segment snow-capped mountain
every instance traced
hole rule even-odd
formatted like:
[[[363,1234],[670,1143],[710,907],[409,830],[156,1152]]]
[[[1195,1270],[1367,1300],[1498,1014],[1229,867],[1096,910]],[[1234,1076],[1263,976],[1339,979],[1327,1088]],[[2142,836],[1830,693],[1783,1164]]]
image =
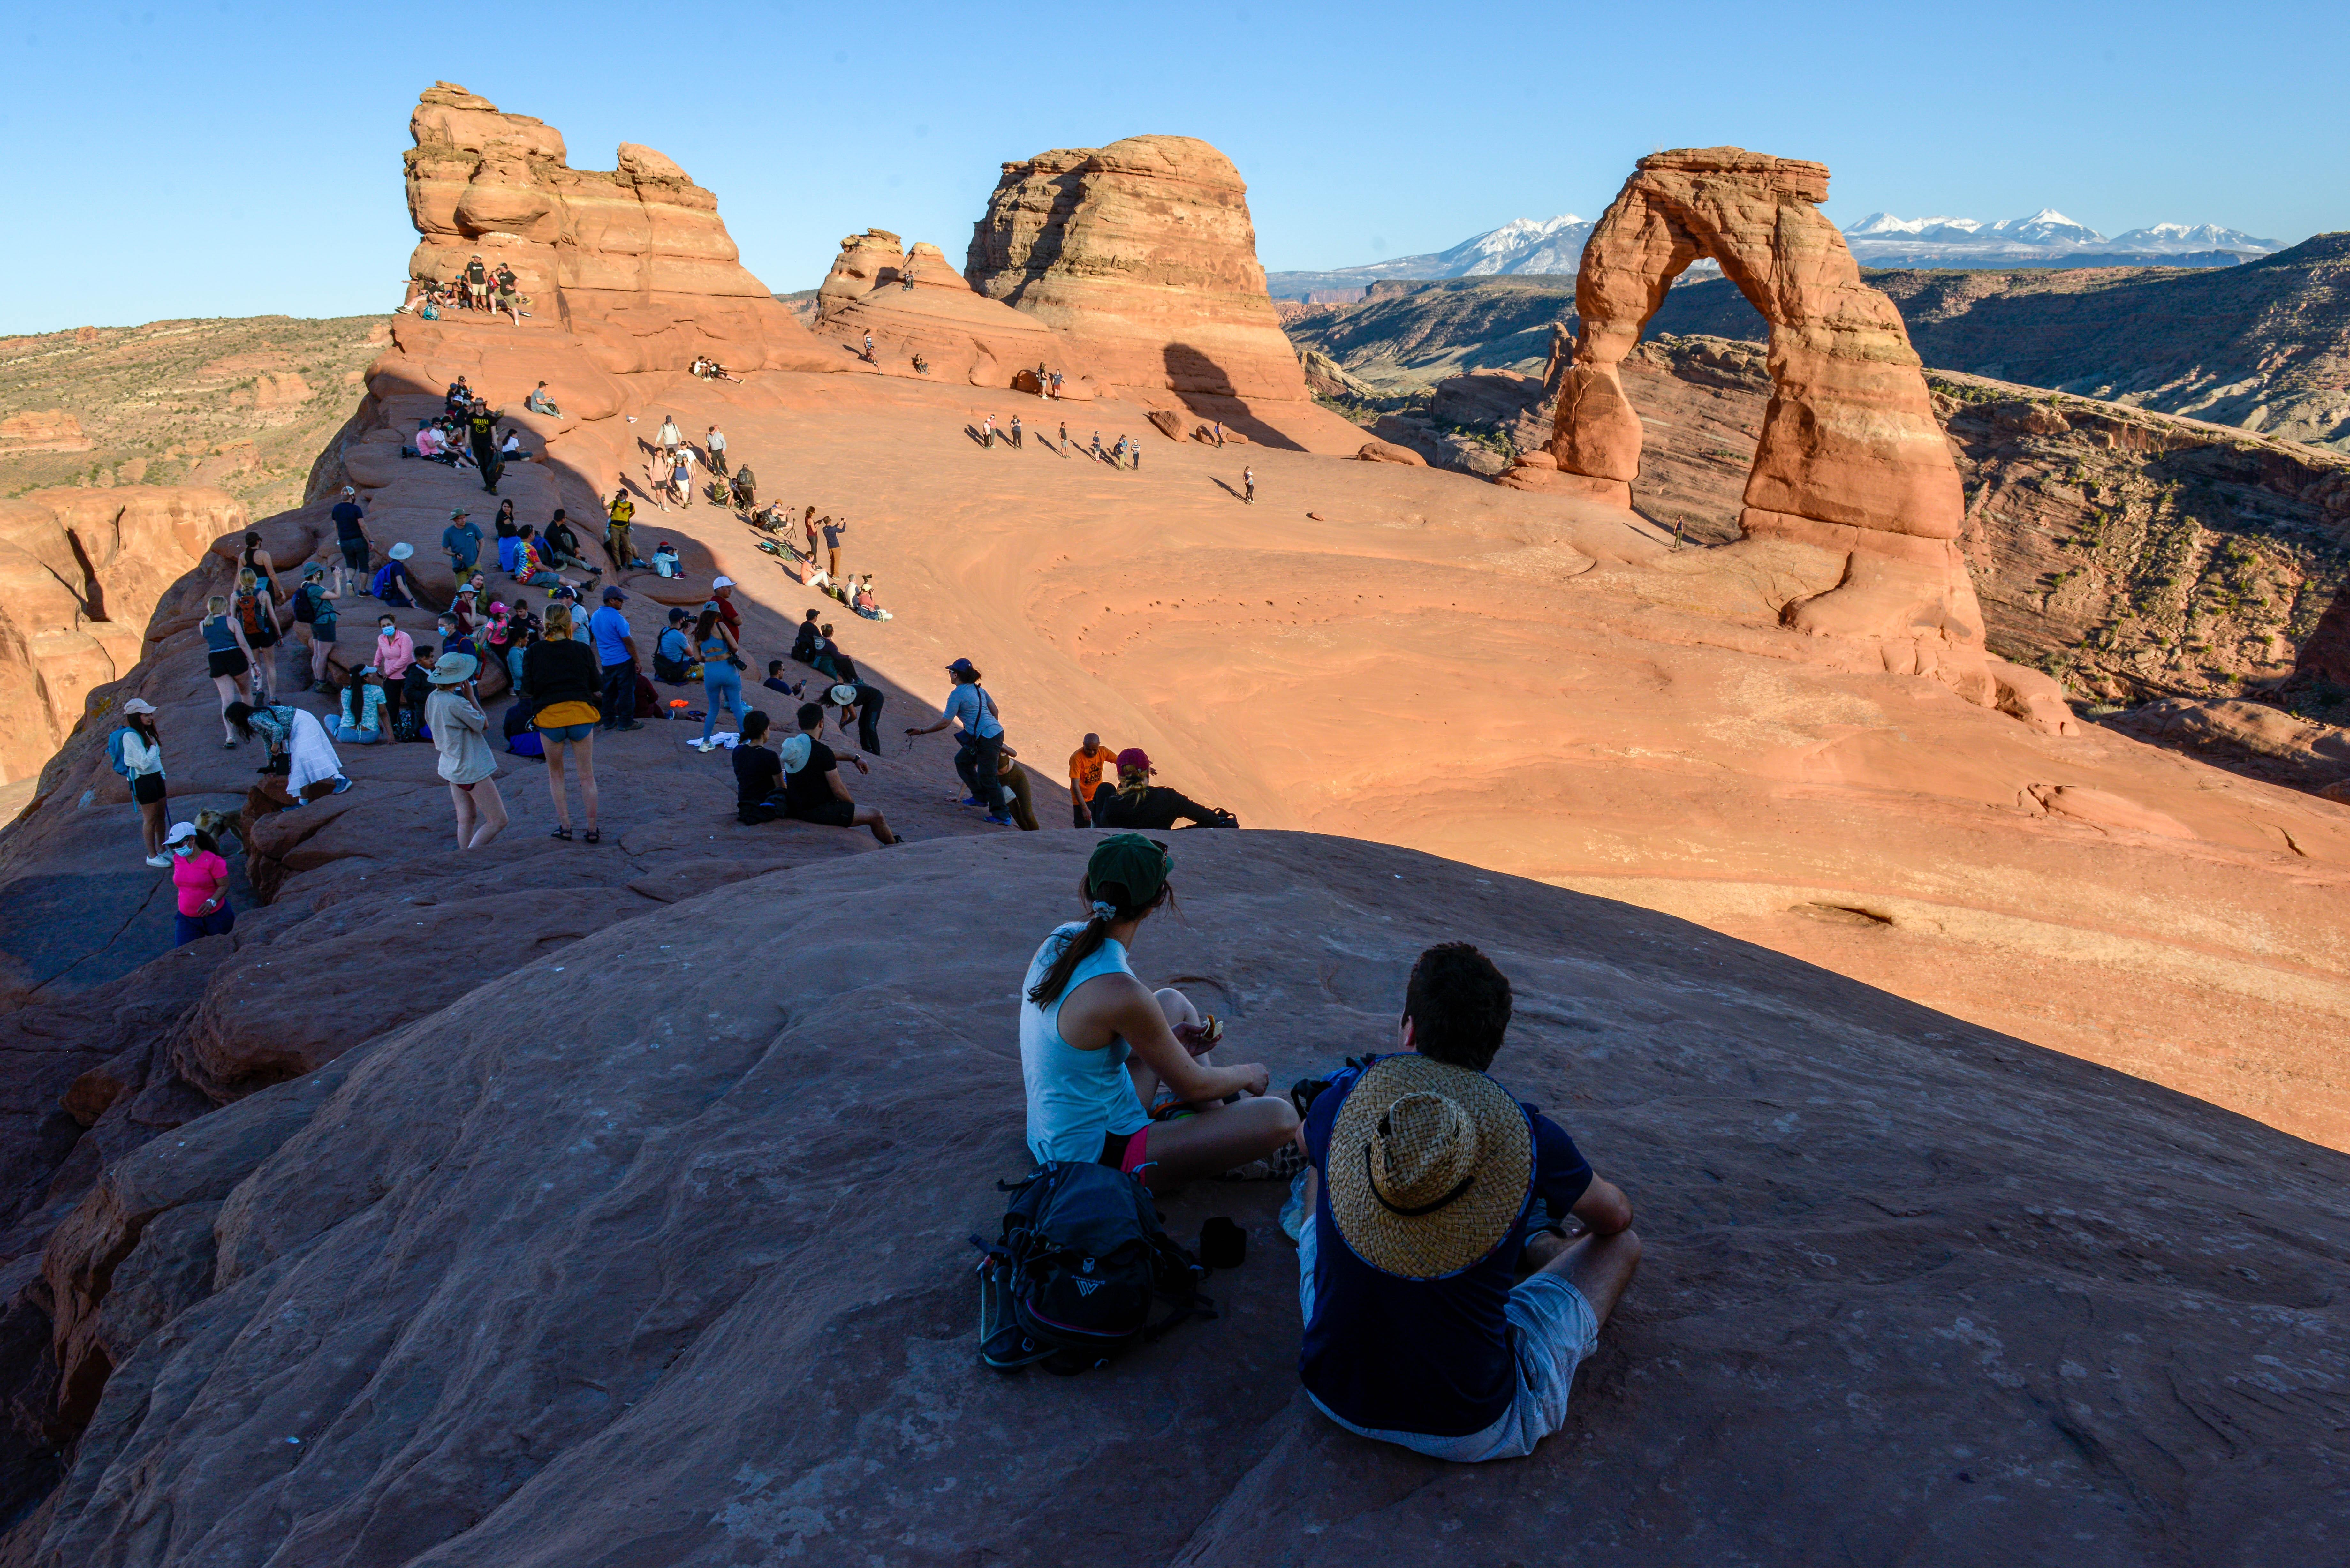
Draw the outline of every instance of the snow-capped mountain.
[[[1843,230],[1852,253],[1866,266],[1972,267],[2061,265],[2113,265],[2159,258],[2191,260],[2193,265],[2222,265],[2282,249],[2280,244],[2213,224],[2160,223],[2108,237],[2050,207],[2027,216],[1988,223],[1949,215],[1908,220],[1880,211]]]
[[[1572,273],[1578,267],[1580,253],[1594,223],[1569,213],[1546,220],[1517,219],[1430,256],[1406,260],[1432,262],[1443,271],[1392,273],[1388,275],[1430,276],[1469,276],[1534,273]]]

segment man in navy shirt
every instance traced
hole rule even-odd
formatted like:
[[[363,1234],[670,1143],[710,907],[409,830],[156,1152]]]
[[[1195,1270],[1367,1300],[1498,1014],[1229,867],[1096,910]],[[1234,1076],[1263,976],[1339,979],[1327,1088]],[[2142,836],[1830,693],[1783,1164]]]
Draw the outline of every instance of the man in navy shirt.
[[[369,587],[372,544],[364,525],[365,505],[359,501],[354,485],[345,485],[329,514],[337,529],[341,564],[336,568],[338,595],[341,597],[366,593]]]
[[[1442,1459],[1471,1461],[1523,1456],[1563,1424],[1574,1374],[1633,1273],[1641,1251],[1624,1192],[1596,1176],[1566,1132],[1485,1075],[1512,1014],[1510,982],[1473,945],[1448,942],[1423,952],[1411,972],[1400,1028],[1400,1053],[1339,1074],[1313,1101],[1302,1129],[1313,1167],[1304,1179],[1307,1216],[1300,1239],[1303,1383],[1317,1408],[1347,1429]],[[1571,1244],[1561,1227],[1571,1214],[1585,1233]]]

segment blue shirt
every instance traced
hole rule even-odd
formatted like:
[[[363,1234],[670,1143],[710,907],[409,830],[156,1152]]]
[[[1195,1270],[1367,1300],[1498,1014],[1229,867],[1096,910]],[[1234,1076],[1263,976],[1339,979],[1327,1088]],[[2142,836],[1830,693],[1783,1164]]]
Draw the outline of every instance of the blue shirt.
[[[1318,1183],[1315,1315],[1305,1327],[1299,1362],[1303,1384],[1330,1412],[1361,1428],[1443,1437],[1482,1432],[1508,1410],[1515,1391],[1515,1366],[1504,1310],[1526,1234],[1524,1209],[1501,1247],[1461,1273],[1434,1280],[1409,1280],[1377,1270],[1352,1251],[1337,1227],[1327,1201],[1329,1143],[1339,1108],[1362,1075],[1351,1067],[1336,1075],[1314,1102],[1304,1128]],[[1530,1197],[1542,1197],[1554,1219],[1563,1218],[1588,1188],[1594,1173],[1566,1131],[1521,1101],[1534,1135],[1534,1168]]]
[[[1123,945],[1109,939],[1075,967],[1066,985],[1048,1007],[1026,1000],[1066,943],[1086,928],[1074,922],[1058,927],[1038,950],[1021,985],[1020,1046],[1027,1104],[1026,1138],[1031,1153],[1038,1160],[1095,1161],[1101,1156],[1107,1135],[1129,1136],[1150,1123],[1125,1065],[1131,1049],[1122,1037],[1097,1050],[1079,1050],[1068,1045],[1057,1028],[1062,1006],[1082,982],[1105,973],[1132,974]]]
[[[479,529],[469,522],[461,526],[453,524],[443,530],[442,542],[444,551],[459,565],[469,565],[476,559],[482,536]]]
[[[1005,732],[995,713],[993,701],[976,682],[958,685],[945,706],[945,717],[961,721],[965,731],[980,738],[1000,737]]]
[[[589,618],[589,628],[599,661],[606,666],[629,662],[631,656],[622,639],[629,636],[629,628],[625,614],[608,603],[596,610]]]

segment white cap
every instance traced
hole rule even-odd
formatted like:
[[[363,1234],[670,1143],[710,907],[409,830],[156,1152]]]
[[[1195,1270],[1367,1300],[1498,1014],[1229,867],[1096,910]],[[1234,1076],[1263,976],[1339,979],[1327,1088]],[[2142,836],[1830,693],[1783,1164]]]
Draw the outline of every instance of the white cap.
[[[713,592],[719,588],[735,586],[734,580],[729,576],[721,575],[713,579],[712,587]]]
[[[125,701],[122,705],[122,711],[127,714],[154,715],[157,711],[156,708],[143,699],[135,697]]]
[[[198,830],[192,823],[183,821],[173,826],[167,833],[163,841],[166,846],[174,845],[194,837]]]

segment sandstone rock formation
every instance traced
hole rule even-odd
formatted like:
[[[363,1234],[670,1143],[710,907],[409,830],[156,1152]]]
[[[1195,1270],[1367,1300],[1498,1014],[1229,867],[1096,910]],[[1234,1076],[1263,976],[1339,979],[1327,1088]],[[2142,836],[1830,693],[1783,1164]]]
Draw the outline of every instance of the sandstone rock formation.
[[[1787,610],[1787,624],[1799,630],[1881,640],[1888,670],[1937,675],[1978,702],[1994,695],[1981,663],[1981,614],[1954,541],[1964,509],[1959,482],[1897,309],[1863,283],[1840,234],[1815,209],[1828,190],[1825,165],[1722,148],[1658,152],[1643,159],[1588,240],[1575,293],[1583,331],[1561,389],[1554,452],[1563,484],[1627,507],[1642,436],[1616,369],[1680,273],[1699,257],[1712,257],[1771,324],[1773,393],[1747,488],[1742,530],[1814,547],[1841,559],[1840,571]]]
[[[1084,351],[1073,337],[975,290],[949,265],[937,246],[922,242],[904,250],[898,235],[884,229],[847,237],[818,292],[816,334],[859,356],[867,333],[875,340],[873,369],[888,374],[925,376],[949,384],[1003,389],[1024,375],[1023,389],[1035,391],[1039,365],[1064,375],[1063,398],[1090,400],[1099,389],[1086,368]],[[914,369],[917,355],[927,369]]]
[[[1128,138],[1098,149],[1057,150],[1006,165],[972,237],[965,274],[972,288],[1083,340],[1104,378],[1122,385],[1252,400],[1302,402],[1308,397],[1302,371],[1266,294],[1243,182],[1231,161],[1203,140],[1152,134]]]
[[[89,452],[94,444],[75,417],[62,409],[23,412],[0,420],[0,454],[36,452]]]
[[[26,778],[37,773],[80,718],[88,693],[129,673],[145,654],[150,617],[168,589],[197,562],[216,535],[244,525],[244,509],[223,492],[200,488],[121,486],[43,490],[0,503],[0,783]]]
[[[1474,940],[1513,977],[1517,1012],[1498,1074],[1559,1117],[1635,1199],[1649,1245],[1639,1276],[1579,1377],[1566,1428],[1527,1459],[1471,1475],[1339,1432],[1297,1391],[1295,1255],[1275,1226],[1279,1185],[1203,1183],[1161,1205],[1181,1240],[1221,1213],[1249,1231],[1247,1262],[1211,1282],[1221,1310],[1086,1378],[1002,1377],[977,1366],[967,1233],[993,1233],[1003,1179],[1024,1171],[1014,1014],[1003,981],[1067,902],[1086,838],[944,841],[764,877],[597,934],[117,1160],[59,1229],[43,1263],[68,1392],[89,1419],[59,1490],[17,1542],[35,1568],[314,1561],[443,1568],[850,1560],[1241,1564],[1452,1560],[1684,1564],[1720,1557],[1955,1564],[2039,1557],[2053,1540],[2082,1568],[2324,1561],[2350,1526],[2328,1443],[2345,1411],[2332,1367],[2350,1348],[2338,1260],[2350,1242],[2350,1162],[2174,1095],[1981,1031],[1666,918],[1384,846],[1300,835],[1187,835],[1177,854],[1186,920],[1149,933],[1136,962],[1209,999],[1281,1084],[1386,1038],[1412,955],[1434,940]]]
[[[829,361],[760,281],[742,266],[712,193],[695,185],[676,163],[649,148],[623,143],[613,171],[572,170],[559,132],[531,117],[501,113],[490,101],[452,84],[437,83],[423,94],[410,123],[415,147],[405,157],[410,213],[421,238],[409,264],[411,280],[452,282],[477,252],[490,267],[511,265],[535,312],[525,325],[541,331],[561,328],[581,339],[592,362],[610,372],[684,369],[696,355],[708,355],[735,370],[829,368]]]

